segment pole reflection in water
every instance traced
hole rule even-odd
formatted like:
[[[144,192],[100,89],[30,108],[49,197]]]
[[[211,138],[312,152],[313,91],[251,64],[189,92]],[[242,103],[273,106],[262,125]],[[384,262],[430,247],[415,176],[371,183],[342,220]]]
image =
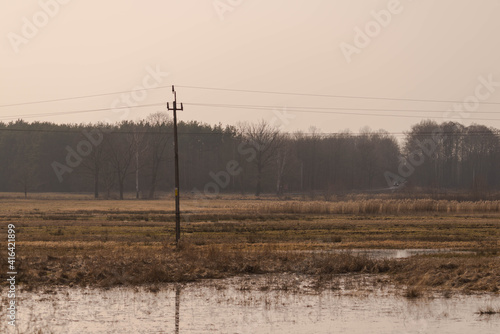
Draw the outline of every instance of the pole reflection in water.
[[[179,323],[180,317],[179,313],[180,305],[180,293],[181,289],[180,286],[176,286],[175,301],[175,333],[178,334],[179,334]]]

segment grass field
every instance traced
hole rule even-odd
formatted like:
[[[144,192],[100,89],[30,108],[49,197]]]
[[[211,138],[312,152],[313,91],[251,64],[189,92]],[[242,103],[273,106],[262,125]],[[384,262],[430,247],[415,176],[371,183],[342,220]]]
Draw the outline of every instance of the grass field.
[[[364,199],[335,202],[320,201],[280,200],[270,197],[258,199],[252,197],[228,196],[206,200],[184,199],[181,204],[183,213],[181,245],[175,248],[173,200],[169,198],[151,201],[114,201],[94,200],[85,195],[37,195],[26,200],[12,194],[0,194],[0,224],[1,246],[6,250],[7,224],[16,225],[16,250],[19,282],[27,289],[51,285],[87,285],[107,287],[117,285],[191,281],[206,278],[220,278],[243,274],[294,273],[312,275],[325,282],[338,274],[386,274],[394,284],[411,287],[415,291],[426,289],[469,292],[474,291],[498,292],[500,285],[500,221],[499,202],[465,202],[424,200]],[[356,255],[348,250],[361,248],[396,249],[449,249],[450,252],[402,259],[378,260]],[[0,265],[1,273],[7,273],[6,258]],[[453,254],[452,251],[470,251],[474,253]],[[346,250],[332,253],[328,250]]]

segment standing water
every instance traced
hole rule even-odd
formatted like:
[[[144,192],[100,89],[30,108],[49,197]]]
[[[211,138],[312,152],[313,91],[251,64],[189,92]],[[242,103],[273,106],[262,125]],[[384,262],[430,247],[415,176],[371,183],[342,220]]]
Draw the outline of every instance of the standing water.
[[[477,313],[480,308],[489,306],[500,307],[500,297],[491,295],[423,298],[412,300],[389,288],[377,288],[362,292],[357,288],[345,288],[316,290],[300,280],[300,289],[289,289],[284,285],[266,283],[267,278],[241,278],[181,285],[164,285],[159,288],[155,287],[99,289],[60,288],[38,292],[22,292],[19,297],[18,322],[15,330],[2,321],[0,332],[5,333],[316,333],[398,333],[454,333],[499,333],[500,315],[482,316]],[[6,311],[4,307],[0,311],[2,319],[6,319]]]

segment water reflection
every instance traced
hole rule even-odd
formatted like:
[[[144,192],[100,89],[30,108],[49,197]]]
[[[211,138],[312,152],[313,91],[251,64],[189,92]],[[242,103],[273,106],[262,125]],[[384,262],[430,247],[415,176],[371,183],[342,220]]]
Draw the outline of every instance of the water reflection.
[[[209,281],[183,285],[163,285],[157,293],[145,288],[117,288],[108,290],[78,289],[61,288],[56,294],[46,294],[35,292],[24,292],[20,294],[18,333],[48,332],[55,333],[181,333],[203,333],[330,333],[334,332],[359,334],[388,333],[497,333],[500,325],[500,316],[482,317],[476,314],[479,308],[489,305],[500,308],[500,297],[492,295],[439,297],[426,299],[408,300],[396,292],[385,289],[374,289],[370,282],[366,282],[367,287],[371,285],[371,290],[364,290],[358,285],[349,288],[345,286],[335,290],[328,289],[320,292],[311,288],[312,283],[297,276],[298,289],[286,290],[282,288],[282,280],[266,276],[251,276],[251,277]],[[10,333],[4,321],[0,326],[0,333]],[[0,317],[5,317],[5,307],[0,312]],[[182,318],[180,312],[182,299]]]
[[[180,308],[180,297],[181,287],[177,285],[176,287],[175,296],[175,333],[178,334],[179,334],[179,326],[180,316],[179,312]]]
[[[339,249],[332,250],[328,250],[314,251],[315,252],[322,252],[345,253],[364,255],[376,259],[399,259],[411,257],[417,255],[448,254],[472,254],[475,252],[469,251],[458,251],[450,249],[351,249],[347,250]]]

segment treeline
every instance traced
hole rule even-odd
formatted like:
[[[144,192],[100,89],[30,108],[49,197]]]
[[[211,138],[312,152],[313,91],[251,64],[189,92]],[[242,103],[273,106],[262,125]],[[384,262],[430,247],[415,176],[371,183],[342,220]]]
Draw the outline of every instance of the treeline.
[[[479,125],[465,126],[451,122],[440,124],[426,120],[412,127],[400,145],[394,136],[383,131],[365,131],[360,134],[283,133],[266,122],[236,126],[209,125],[194,121],[179,123],[180,182],[182,191],[209,194],[228,192],[253,193],[319,193],[331,194],[359,192],[396,191],[401,188],[474,190],[498,189],[500,185],[498,170],[500,154],[498,130]],[[140,122],[128,121],[113,125],[104,124],[80,125],[17,121],[6,124],[0,122],[0,192],[93,192],[96,198],[123,198],[125,193],[135,192],[137,198],[155,198],[160,191],[171,191],[174,186],[173,122],[165,114],[157,113]]]

